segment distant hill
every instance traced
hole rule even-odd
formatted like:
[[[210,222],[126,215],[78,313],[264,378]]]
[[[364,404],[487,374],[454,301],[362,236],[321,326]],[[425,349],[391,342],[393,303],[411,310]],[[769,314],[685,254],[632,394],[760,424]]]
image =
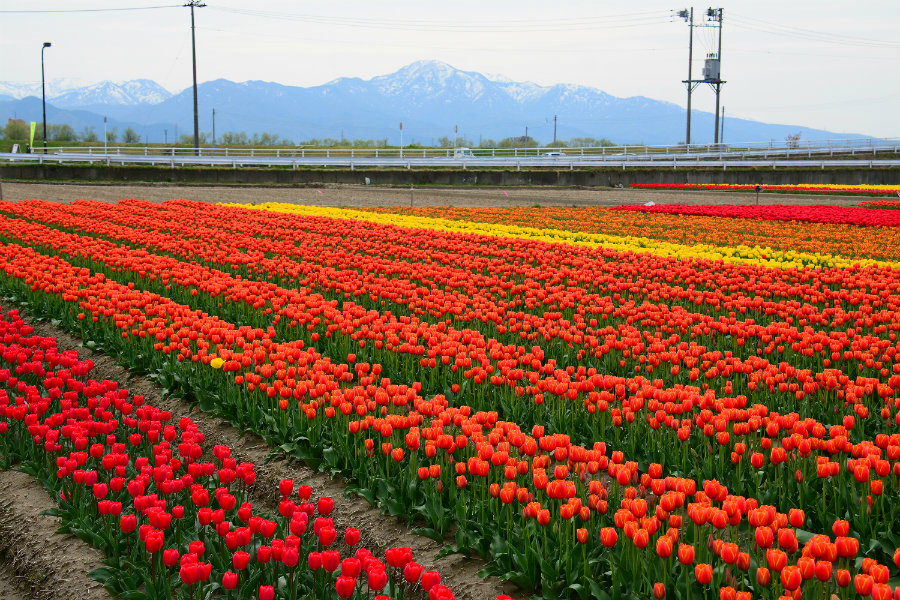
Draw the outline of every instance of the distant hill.
[[[675,144],[684,141],[685,110],[676,104],[643,97],[617,98],[594,88],[568,84],[549,86],[491,78],[480,73],[462,71],[439,61],[418,61],[390,74],[368,79],[340,78],[323,85],[303,88],[259,81],[237,83],[221,79],[198,85],[201,131],[212,131],[212,108],[216,108],[216,135],[226,131],[269,132],[297,142],[314,138],[387,139],[393,144],[399,143],[399,122],[404,122],[404,143],[432,144],[444,136],[452,138],[458,126],[458,135],[474,141],[522,136],[528,127],[528,135],[547,145],[553,140],[553,117],[557,115],[557,136],[561,141],[576,137],[606,138],[618,144]],[[103,82],[90,86],[61,89],[48,96],[48,122],[68,122],[77,131],[93,125],[102,136],[103,116],[109,117],[108,127],[122,132],[129,126],[154,143],[193,131],[192,88],[173,94],[148,79],[121,83]],[[799,131],[804,139],[864,137],[786,124],[772,124],[728,117],[725,124],[725,141],[779,141]],[[40,120],[40,86],[35,106],[34,85],[20,86],[0,82],[0,117]],[[712,143],[713,113],[693,111],[692,143]]]

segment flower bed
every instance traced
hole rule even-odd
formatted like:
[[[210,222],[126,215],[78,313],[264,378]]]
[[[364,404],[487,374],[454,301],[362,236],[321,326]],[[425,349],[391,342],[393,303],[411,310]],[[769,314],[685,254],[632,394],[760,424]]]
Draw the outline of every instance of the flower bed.
[[[892,196],[900,191],[900,186],[894,185],[852,185],[830,184],[813,185],[809,184],[781,185],[712,184],[629,184],[628,187],[639,189],[668,190],[695,190],[752,192],[759,191],[783,193],[818,194],[864,195],[873,196]]]
[[[617,207],[613,210],[686,215],[720,217],[756,220],[783,221],[802,221],[818,223],[851,225],[866,227],[900,227],[900,216],[889,211],[882,211],[856,207],[841,207],[825,205],[798,206],[792,205],[662,205],[646,206],[631,205]]]
[[[154,206],[133,201],[114,206],[80,202],[64,210],[38,202],[1,207],[0,282],[5,291],[166,384],[188,390],[204,409],[261,434],[274,446],[351,479],[356,491],[393,514],[423,519],[422,533],[440,539],[453,530],[455,550],[483,554],[492,573],[549,597],[648,596],[661,585],[676,597],[718,591],[776,595],[782,590],[843,591],[852,576],[881,593],[896,574],[900,477],[900,417],[896,270],[889,267],[796,269],[673,258],[587,246],[566,236],[526,239],[377,223],[351,211],[322,216],[176,202]],[[819,561],[824,578],[810,581]]]

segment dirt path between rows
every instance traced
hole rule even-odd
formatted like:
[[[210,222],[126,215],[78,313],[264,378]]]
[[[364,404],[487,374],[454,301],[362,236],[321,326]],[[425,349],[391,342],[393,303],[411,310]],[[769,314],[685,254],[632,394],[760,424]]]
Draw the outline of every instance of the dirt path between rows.
[[[61,519],[41,513],[56,506],[47,491],[31,476],[15,470],[0,471],[0,600],[24,600],[28,598],[46,600],[109,600],[111,597],[101,584],[88,577],[89,572],[102,566],[102,554],[74,536],[57,533]]]
[[[163,184],[132,185],[20,183],[3,182],[2,187],[3,199],[13,201],[35,199],[60,202],[69,202],[79,199],[113,202],[128,198],[155,201],[182,199],[210,202],[262,203],[267,201],[326,206],[454,206],[477,207],[542,206],[569,207],[606,206],[653,203],[710,204],[754,204],[757,196],[753,193],[721,192],[665,191],[604,188],[582,189],[556,188],[407,188],[360,186],[287,187],[281,186],[186,186]],[[762,193],[759,197],[759,204],[804,204],[855,205],[869,197],[857,196],[838,196]]]
[[[270,450],[265,441],[253,434],[242,432],[221,419],[210,417],[183,399],[176,397],[162,398],[162,389],[144,377],[132,377],[129,371],[116,363],[112,358],[81,346],[82,340],[46,322],[32,320],[24,309],[19,309],[23,319],[34,327],[34,334],[56,338],[61,349],[76,348],[81,358],[93,360],[96,366],[89,376],[97,380],[116,380],[133,394],[144,394],[149,404],[171,411],[175,422],[181,417],[189,416],[205,434],[204,449],[211,454],[214,444],[224,444],[231,448],[233,457],[239,462],[247,461],[256,465],[256,483],[251,489],[251,501],[256,509],[277,515],[279,499],[278,482],[285,477],[312,486],[314,496],[330,496],[336,501],[332,516],[339,531],[346,527],[358,527],[362,532],[362,543],[375,554],[383,556],[388,547],[407,546],[412,548],[415,559],[427,569],[437,570],[441,575],[443,583],[449,586],[460,600],[492,600],[499,594],[506,593],[522,600],[530,595],[496,579],[481,579],[476,573],[486,565],[479,559],[455,554],[435,561],[434,557],[445,545],[410,533],[405,522],[385,515],[363,499],[354,496],[349,500],[344,497],[345,484],[338,478],[314,471],[300,463],[277,459],[266,463]],[[0,505],[14,502],[8,497],[9,489],[0,482]],[[19,543],[31,539],[24,536]],[[55,544],[48,544],[47,548],[55,548]]]

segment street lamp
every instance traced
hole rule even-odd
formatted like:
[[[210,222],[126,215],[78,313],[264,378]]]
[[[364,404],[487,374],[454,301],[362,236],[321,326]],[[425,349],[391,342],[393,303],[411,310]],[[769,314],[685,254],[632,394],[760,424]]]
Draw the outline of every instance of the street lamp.
[[[43,139],[44,153],[47,154],[47,130],[46,113],[45,90],[44,60],[44,49],[51,47],[51,42],[44,42],[42,48],[41,54],[42,74],[42,97],[43,119]]]

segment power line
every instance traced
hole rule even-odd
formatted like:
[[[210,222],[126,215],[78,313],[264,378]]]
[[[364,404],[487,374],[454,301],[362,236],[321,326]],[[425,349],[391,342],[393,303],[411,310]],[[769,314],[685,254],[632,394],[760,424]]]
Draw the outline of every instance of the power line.
[[[372,29],[412,31],[475,32],[483,33],[496,32],[536,32],[585,30],[649,26],[668,21],[668,13],[659,11],[570,19],[549,19],[536,23],[532,20],[505,20],[500,23],[481,24],[472,22],[458,23],[436,22],[432,20],[388,19],[357,18],[344,16],[336,17],[320,15],[290,13],[223,7],[209,7],[217,11],[269,19],[299,21],[310,23]]]
[[[0,13],[7,14],[66,13],[106,12],[138,11],[141,10],[151,10],[167,8],[178,8],[183,5],[158,5],[156,6],[132,7],[102,8],[90,9],[57,9],[35,10],[0,10]]]
[[[900,42],[884,40],[880,40],[812,30],[794,27],[747,17],[731,17],[736,26],[747,29],[804,40],[845,46],[850,45],[878,48],[900,48]]]

